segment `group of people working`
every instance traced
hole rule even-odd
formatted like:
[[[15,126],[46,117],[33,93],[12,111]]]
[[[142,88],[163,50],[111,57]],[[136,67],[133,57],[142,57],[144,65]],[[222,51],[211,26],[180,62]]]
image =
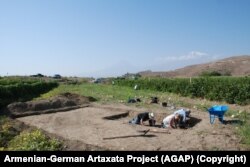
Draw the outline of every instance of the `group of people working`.
[[[167,116],[163,119],[161,124],[162,128],[175,128],[179,127],[181,128],[185,128],[188,124],[187,125],[191,111],[188,109],[180,109],[171,114]],[[145,113],[140,113],[135,117],[131,120],[128,122],[131,124],[137,124],[144,125],[145,120],[146,121],[149,121],[149,125],[151,126],[155,126],[156,122],[155,120],[154,113],[152,112],[143,112]]]

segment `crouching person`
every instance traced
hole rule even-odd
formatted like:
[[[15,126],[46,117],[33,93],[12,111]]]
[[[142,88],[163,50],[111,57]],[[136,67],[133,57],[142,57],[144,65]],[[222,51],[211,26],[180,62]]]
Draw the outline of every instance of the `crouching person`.
[[[181,128],[186,128],[188,126],[188,122],[190,119],[190,115],[191,111],[188,109],[182,109],[175,111],[174,114],[179,114],[180,118],[179,123],[178,121],[178,126]]]
[[[163,119],[162,126],[164,128],[177,128],[177,125],[180,119],[180,115],[178,114],[172,114],[168,116]]]
[[[145,113],[140,113],[135,117],[131,120],[128,122],[131,124],[137,124],[144,125],[145,120],[146,121],[149,121],[149,125],[152,126],[154,126],[156,121],[155,121],[154,117],[154,113],[150,112],[143,112]]]

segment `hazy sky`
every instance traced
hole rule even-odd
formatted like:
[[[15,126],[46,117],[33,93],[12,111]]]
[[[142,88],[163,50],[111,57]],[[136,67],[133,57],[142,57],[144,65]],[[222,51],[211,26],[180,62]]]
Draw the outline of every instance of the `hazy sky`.
[[[200,63],[237,55],[250,54],[250,0],[245,0],[0,0],[0,75],[29,75],[39,73],[46,75],[60,74],[66,76],[114,76],[123,74],[127,72],[136,72],[146,70],[170,70],[192,64]]]

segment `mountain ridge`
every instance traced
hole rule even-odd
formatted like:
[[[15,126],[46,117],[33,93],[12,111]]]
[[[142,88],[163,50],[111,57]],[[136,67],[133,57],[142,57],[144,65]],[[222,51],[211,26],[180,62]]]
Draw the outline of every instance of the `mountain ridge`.
[[[233,76],[250,76],[250,55],[242,55],[238,56],[234,56],[218,60],[212,61],[207,63],[197,64],[186,66],[185,67],[170,71],[158,71],[154,72],[149,70],[147,71],[143,71],[137,73],[143,77],[193,77],[198,76],[203,72],[211,71],[215,71],[221,73],[222,75],[225,74],[229,74]]]

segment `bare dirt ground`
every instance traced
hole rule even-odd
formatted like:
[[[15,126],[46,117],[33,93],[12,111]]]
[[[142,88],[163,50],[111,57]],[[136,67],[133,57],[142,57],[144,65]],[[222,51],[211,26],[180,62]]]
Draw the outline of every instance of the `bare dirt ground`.
[[[163,118],[174,111],[167,108],[162,108],[152,111],[155,113],[157,121],[157,127],[134,125],[127,124],[129,123],[127,122],[140,112],[149,111],[144,108],[138,108],[121,104],[109,104],[104,105],[93,103],[86,107],[68,111],[66,112],[61,112],[16,118],[27,125],[36,127],[41,129],[48,133],[58,137],[64,140],[67,146],[64,150],[145,150],[149,151],[158,150],[242,150],[239,144],[240,140],[236,135],[234,130],[235,126],[231,124],[222,124],[216,119],[214,124],[210,124],[209,114],[203,111],[192,110],[191,115],[191,127],[187,129],[163,129],[159,127]],[[143,133],[149,130],[145,135]],[[225,120],[229,120],[229,118],[225,118]]]

